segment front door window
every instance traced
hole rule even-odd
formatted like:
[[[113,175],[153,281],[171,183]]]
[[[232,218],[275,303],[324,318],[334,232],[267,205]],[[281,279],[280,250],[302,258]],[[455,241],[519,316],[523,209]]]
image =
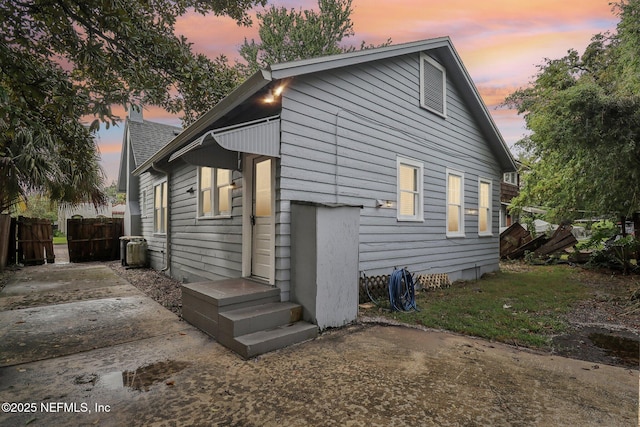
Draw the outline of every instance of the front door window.
[[[252,228],[252,275],[263,279],[270,280],[273,263],[273,211],[273,192],[272,159],[268,159],[260,158],[255,160],[253,166]]]

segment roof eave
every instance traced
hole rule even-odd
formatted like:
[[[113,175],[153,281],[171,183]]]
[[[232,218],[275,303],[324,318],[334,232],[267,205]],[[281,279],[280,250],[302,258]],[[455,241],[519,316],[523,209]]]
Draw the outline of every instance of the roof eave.
[[[256,93],[270,82],[272,78],[270,71],[266,70],[260,70],[255,73],[212,108],[185,129],[171,141],[143,163],[135,169],[132,173],[137,176],[151,168],[153,164],[169,156],[175,151],[201,134],[205,131],[217,120],[223,116]]]
[[[512,154],[490,113],[470,75],[453,44],[450,42],[449,47],[453,59],[457,64],[461,72],[461,76],[464,80],[464,84],[469,88],[478,112],[488,125],[489,137],[492,143],[503,155],[497,154],[500,165],[503,171],[513,171],[517,170],[516,164]]]
[[[325,71],[337,68],[378,60],[385,59],[390,57],[413,53],[452,45],[449,36],[420,41],[393,45],[377,48],[367,49],[329,56],[320,57],[276,64],[270,66],[271,76],[274,80],[292,77],[309,73]]]
[[[128,119],[126,119],[124,128],[122,146],[120,156],[120,161],[118,173],[117,191],[122,192],[127,192],[126,184],[129,173],[127,169],[128,161],[128,153],[129,149],[128,136],[129,133],[128,128]]]

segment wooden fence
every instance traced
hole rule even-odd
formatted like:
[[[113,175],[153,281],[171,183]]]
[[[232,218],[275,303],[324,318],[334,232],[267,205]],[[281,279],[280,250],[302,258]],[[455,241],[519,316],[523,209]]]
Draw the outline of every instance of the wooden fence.
[[[115,260],[120,258],[120,243],[119,239],[123,234],[123,218],[88,218],[86,219],[67,219],[67,237],[70,262],[75,262],[107,260]]]
[[[9,255],[12,247],[15,251],[15,244],[12,244],[10,236],[11,224],[11,217],[7,214],[0,214],[0,271],[1,273],[9,262]]]
[[[53,244],[53,226],[51,221],[46,219],[30,218],[19,216],[16,222],[17,236],[17,262],[26,265],[39,265],[47,263],[54,263],[55,259]]]

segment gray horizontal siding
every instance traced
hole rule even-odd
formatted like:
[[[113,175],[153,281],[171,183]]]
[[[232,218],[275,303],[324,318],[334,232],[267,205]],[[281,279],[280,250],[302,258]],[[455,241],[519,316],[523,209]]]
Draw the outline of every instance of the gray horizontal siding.
[[[282,222],[287,220],[291,200],[346,203],[362,205],[360,233],[360,269],[376,274],[386,272],[395,266],[406,266],[416,272],[447,272],[457,279],[473,270],[487,271],[496,267],[498,258],[498,194],[501,171],[479,127],[466,108],[456,87],[448,81],[447,103],[448,117],[443,119],[419,107],[419,63],[417,54],[351,68],[299,77],[288,88],[283,99],[280,194],[279,207]],[[466,238],[446,238],[445,172],[448,167],[465,173],[465,208],[478,208],[478,176],[493,180],[493,237],[478,237],[477,216],[467,215],[465,219]],[[396,200],[396,155],[418,160],[424,163],[424,223],[397,222],[395,209],[376,208],[376,199]],[[281,247],[279,262],[287,266],[287,237],[284,233],[279,236]]]
[[[180,162],[172,171],[171,192],[171,275],[176,279],[190,282],[202,280],[216,280],[241,276],[242,266],[242,212],[241,189],[234,190],[232,198],[232,218],[204,219],[197,219],[197,200],[198,196],[197,167]],[[192,188],[196,191],[192,193],[186,191]]]
[[[165,267],[166,241],[165,236],[154,233],[154,185],[163,178],[162,174],[147,172],[140,176],[139,185],[140,185],[139,200],[142,215],[141,216],[142,234],[147,241],[150,266],[159,271]],[[143,191],[147,195],[143,200]]]

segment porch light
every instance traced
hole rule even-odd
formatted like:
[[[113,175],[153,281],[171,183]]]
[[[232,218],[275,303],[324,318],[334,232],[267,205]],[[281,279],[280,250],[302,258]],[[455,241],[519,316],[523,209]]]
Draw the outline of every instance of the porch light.
[[[275,100],[275,96],[273,90],[269,90],[267,94],[264,98],[263,101],[268,104],[273,103]]]
[[[478,215],[478,210],[476,209],[465,209],[465,214],[470,215]]]
[[[282,93],[284,89],[284,85],[280,85],[273,91],[274,96],[279,97]]]
[[[390,208],[393,206],[393,202],[391,200],[387,200],[377,199],[376,202],[376,207],[379,208]]]
[[[274,89],[273,88],[269,90],[263,100],[264,102],[269,104],[275,102],[278,97],[280,97],[283,91],[285,86],[284,85],[280,85]]]

